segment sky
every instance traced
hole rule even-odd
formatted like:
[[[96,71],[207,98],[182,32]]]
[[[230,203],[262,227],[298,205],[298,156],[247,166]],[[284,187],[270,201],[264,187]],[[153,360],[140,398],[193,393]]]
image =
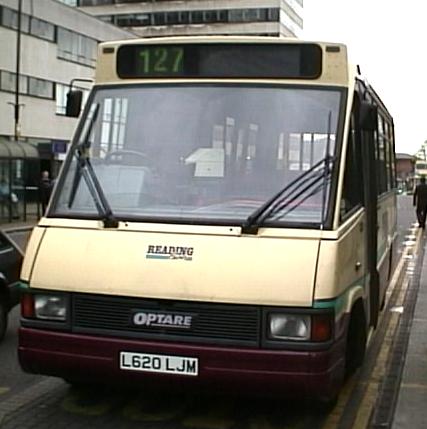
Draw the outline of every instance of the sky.
[[[348,47],[350,60],[360,65],[362,76],[366,78],[381,98],[393,117],[395,126],[396,151],[412,154],[416,153],[427,138],[427,1],[421,0],[304,0],[304,29],[302,35],[303,39],[346,43]]]

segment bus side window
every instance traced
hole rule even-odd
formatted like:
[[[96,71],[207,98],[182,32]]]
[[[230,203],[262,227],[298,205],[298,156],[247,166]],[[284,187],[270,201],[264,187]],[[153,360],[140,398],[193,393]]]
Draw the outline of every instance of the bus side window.
[[[344,221],[354,209],[362,205],[363,203],[363,190],[361,173],[362,169],[362,163],[361,146],[357,141],[357,136],[355,126],[355,118],[353,113],[351,120],[351,124],[348,138],[348,142],[345,165],[344,180],[340,208],[340,221]]]

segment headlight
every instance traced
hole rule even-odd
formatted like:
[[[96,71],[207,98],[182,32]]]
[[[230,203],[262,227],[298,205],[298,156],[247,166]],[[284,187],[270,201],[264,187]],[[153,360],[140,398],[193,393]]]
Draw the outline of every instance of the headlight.
[[[287,340],[308,341],[311,337],[311,319],[310,315],[286,314],[270,314],[269,321],[269,337],[272,339]]]
[[[39,319],[48,320],[65,321],[67,314],[67,308],[65,296],[59,296],[47,295],[35,294],[33,297],[34,301],[35,317]]]

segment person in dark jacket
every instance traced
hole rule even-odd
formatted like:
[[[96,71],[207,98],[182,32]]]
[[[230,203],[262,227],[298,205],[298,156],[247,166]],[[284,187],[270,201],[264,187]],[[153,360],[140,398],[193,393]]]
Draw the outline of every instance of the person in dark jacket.
[[[425,177],[422,177],[419,184],[416,187],[413,197],[413,204],[416,208],[416,213],[420,228],[425,228],[425,225],[427,213],[427,186],[426,182]]]
[[[52,182],[49,176],[49,172],[47,171],[43,171],[41,177],[39,184],[39,194],[40,200],[42,207],[42,215],[44,215],[47,206],[50,198],[52,187]]]

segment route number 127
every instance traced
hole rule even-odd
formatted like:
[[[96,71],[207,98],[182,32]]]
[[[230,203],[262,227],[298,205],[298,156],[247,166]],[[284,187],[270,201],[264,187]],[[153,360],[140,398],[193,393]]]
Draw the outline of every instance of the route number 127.
[[[183,48],[177,47],[147,47],[139,51],[138,61],[138,67],[141,74],[156,75],[181,73],[183,70]]]

